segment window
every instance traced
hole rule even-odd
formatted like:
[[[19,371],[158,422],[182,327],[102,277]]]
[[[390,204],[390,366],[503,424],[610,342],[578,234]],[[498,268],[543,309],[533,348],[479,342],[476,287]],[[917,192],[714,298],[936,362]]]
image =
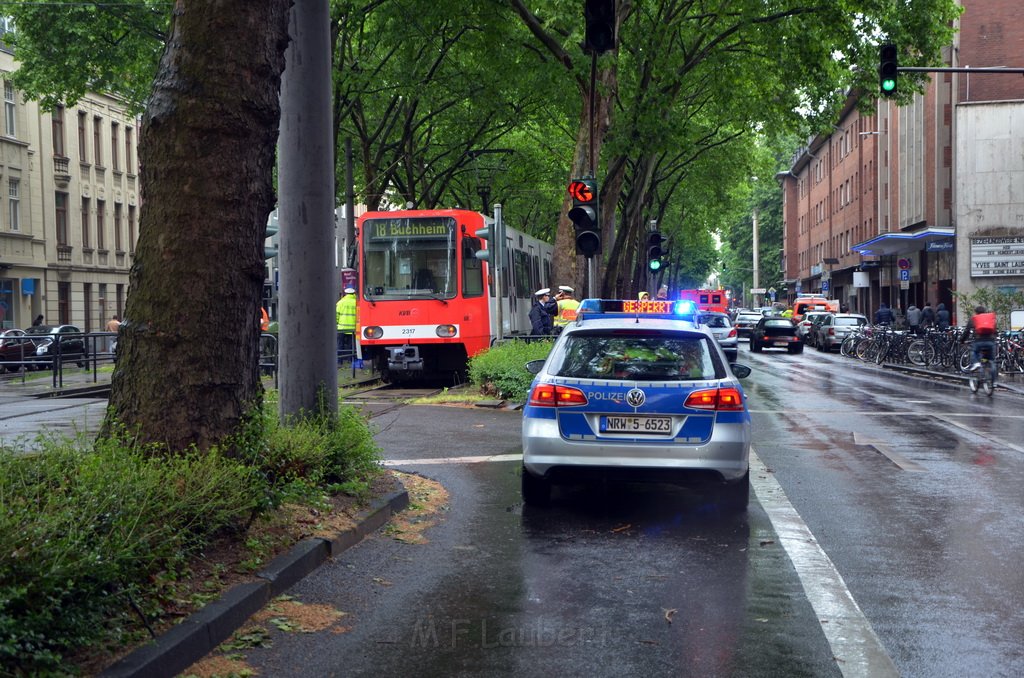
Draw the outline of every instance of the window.
[[[61,157],[65,157],[64,136],[64,108],[58,105],[51,114],[53,150],[54,156]]]
[[[97,116],[93,120],[93,136],[94,160],[96,167],[102,167],[101,127],[103,119]]]
[[[92,283],[83,283],[84,309],[85,318],[84,329],[85,332],[92,332]]]
[[[11,82],[5,80],[4,86],[5,134],[10,137],[16,137],[16,108],[15,91]]]
[[[123,252],[122,234],[121,230],[122,214],[122,205],[119,203],[115,203],[114,206],[113,222],[114,234],[114,243],[115,251],[119,252]]]
[[[609,379],[674,381],[722,378],[716,367],[709,342],[705,337],[670,333],[641,334],[628,330],[605,330],[592,332],[575,332],[564,344],[563,354],[554,358],[553,372],[558,376],[589,379]]]
[[[125,125],[124,133],[125,141],[125,171],[130,174],[134,174],[133,158],[134,156],[132,143],[133,135],[131,126]]]
[[[96,212],[96,236],[97,248],[100,250],[106,250],[105,239],[105,221],[104,217],[105,207],[105,201],[101,200],[97,200],[96,203],[97,207]]]
[[[136,218],[135,211],[135,206],[129,205],[128,208],[128,250],[130,253],[134,253],[136,236],[135,219]]]
[[[463,297],[477,297],[483,295],[483,276],[482,261],[475,256],[476,251],[482,248],[481,242],[478,238],[466,237],[463,240]]]
[[[58,299],[58,324],[66,324],[70,323],[71,297],[71,283],[58,281],[57,285]]]
[[[8,195],[9,219],[10,230],[14,232],[20,231],[20,180],[15,178],[10,178],[8,183],[9,187]]]
[[[61,192],[55,192],[55,221],[57,241],[58,245],[66,246],[69,245],[68,232],[68,223],[67,206],[68,194]]]
[[[452,298],[457,294],[456,258],[458,254],[455,221],[450,218],[404,218],[400,219],[375,219],[365,221],[363,226],[365,295],[371,299]]]
[[[82,197],[81,205],[82,247],[86,249],[91,248],[90,231],[90,199]]]
[[[83,111],[78,111],[78,127],[79,157],[81,163],[88,163],[86,136],[86,130],[87,114]]]
[[[117,122],[111,121],[111,159],[112,167],[115,172],[120,171],[120,167],[119,163],[120,153],[119,149],[120,145],[120,141],[119,126]]]

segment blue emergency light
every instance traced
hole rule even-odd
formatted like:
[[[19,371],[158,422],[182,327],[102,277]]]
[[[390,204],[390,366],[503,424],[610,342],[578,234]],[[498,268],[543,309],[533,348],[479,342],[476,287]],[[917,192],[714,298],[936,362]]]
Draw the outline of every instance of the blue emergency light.
[[[584,299],[578,310],[578,316],[581,320],[585,317],[602,317],[606,318],[619,317],[687,320],[695,323],[698,310],[693,302],[688,300],[660,300]]]

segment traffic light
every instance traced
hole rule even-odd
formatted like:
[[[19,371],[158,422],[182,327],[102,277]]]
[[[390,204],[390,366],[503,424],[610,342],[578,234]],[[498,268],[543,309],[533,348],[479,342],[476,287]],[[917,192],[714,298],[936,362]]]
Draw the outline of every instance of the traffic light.
[[[585,30],[584,52],[600,54],[615,49],[615,0],[586,0],[584,8]]]
[[[573,207],[568,211],[568,216],[574,225],[576,254],[591,257],[601,252],[601,242],[599,220],[599,195],[597,183],[594,179],[574,179],[570,184],[568,189],[573,201]]]
[[[495,250],[495,244],[496,240],[495,235],[496,228],[493,223],[487,227],[475,231],[475,235],[487,242],[487,249],[482,249],[475,252],[475,257],[481,261],[496,262],[496,257],[491,257]]]
[[[879,76],[880,90],[883,96],[892,97],[897,94],[898,58],[898,53],[896,45],[889,43],[880,45],[880,57]]]
[[[265,240],[271,238],[279,232],[279,225],[278,210],[275,209],[269,214],[265,232]],[[270,246],[265,242],[264,247],[265,259],[272,259],[278,256],[279,250],[277,243],[272,240]]]
[[[662,266],[662,259],[664,252],[662,245],[665,239],[663,235],[658,231],[653,231],[648,234],[647,252],[648,266],[650,271],[655,272],[660,270]]]

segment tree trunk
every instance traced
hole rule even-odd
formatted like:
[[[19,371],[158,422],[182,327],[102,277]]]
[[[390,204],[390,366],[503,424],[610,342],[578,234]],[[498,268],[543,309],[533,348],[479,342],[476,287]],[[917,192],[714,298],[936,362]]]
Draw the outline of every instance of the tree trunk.
[[[131,274],[125,321],[120,328],[118,365],[114,375],[106,431],[119,422],[138,434],[142,441],[163,444],[172,452],[195,445],[204,451],[236,431],[245,413],[260,404],[262,392],[258,372],[259,311],[265,263],[263,249],[266,220],[274,201],[272,174],[280,112],[278,94],[288,38],[288,0],[222,0],[216,3],[176,0],[169,39],[158,70],[140,134],[141,184],[145,193],[140,214],[140,235]]]

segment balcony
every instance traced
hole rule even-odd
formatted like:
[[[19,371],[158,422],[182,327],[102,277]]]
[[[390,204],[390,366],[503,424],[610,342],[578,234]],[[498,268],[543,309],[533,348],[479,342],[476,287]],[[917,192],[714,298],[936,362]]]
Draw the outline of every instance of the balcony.
[[[57,244],[57,261],[60,263],[70,263],[72,260],[73,247],[69,245]]]
[[[62,188],[66,188],[71,178],[69,167],[69,158],[66,157],[54,156],[54,180],[57,185]]]

